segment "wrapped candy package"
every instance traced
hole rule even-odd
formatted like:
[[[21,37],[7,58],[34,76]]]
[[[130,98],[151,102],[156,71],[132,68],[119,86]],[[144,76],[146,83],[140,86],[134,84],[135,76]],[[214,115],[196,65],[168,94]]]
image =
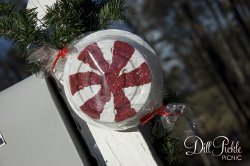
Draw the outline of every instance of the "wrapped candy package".
[[[86,122],[99,126],[106,126],[118,130],[126,129],[138,125],[140,118],[147,113],[160,106],[162,101],[163,77],[159,61],[152,48],[139,37],[127,32],[118,30],[106,30],[93,33],[77,41],[73,44],[74,50],[68,53],[66,62],[64,67],[63,82],[65,93],[73,110]]]
[[[72,109],[80,118],[86,122],[100,127],[109,128],[116,130],[124,130],[138,125],[142,117],[151,112],[162,105],[163,91],[163,74],[159,60],[152,48],[144,41],[140,37],[125,31],[109,29],[95,32],[80,38],[71,43],[66,49],[63,60],[62,58],[54,64],[53,60],[47,60],[46,66],[54,66],[52,73],[56,79],[62,83],[66,97]]]

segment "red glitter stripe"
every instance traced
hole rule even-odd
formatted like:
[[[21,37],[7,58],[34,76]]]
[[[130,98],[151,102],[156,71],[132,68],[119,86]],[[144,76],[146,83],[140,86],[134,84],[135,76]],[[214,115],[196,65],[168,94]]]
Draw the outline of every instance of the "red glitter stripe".
[[[135,115],[136,113],[136,112],[132,107],[131,109],[131,104],[127,97],[126,97],[124,92],[122,89],[118,91],[114,94],[114,106],[117,112],[117,114],[115,116],[115,122],[119,122],[129,118]]]
[[[91,85],[97,85],[101,83],[101,77],[95,73],[93,72],[85,72],[83,73],[77,73],[69,76],[69,79],[71,91],[72,95],[73,95],[78,91],[84,88],[85,87],[87,87]]]
[[[139,67],[132,71],[127,73],[123,73],[120,77],[119,76],[120,82],[124,82],[123,88],[129,87],[138,86],[146,84],[151,82],[151,78],[150,71],[147,64],[145,62],[141,64],[140,67]]]
[[[94,119],[99,119],[102,112],[105,104],[106,104],[106,102],[110,101],[111,97],[111,95],[110,90],[102,86],[99,92],[93,97],[85,102],[80,108],[82,111],[86,113],[86,114]]]
[[[114,46],[113,53],[112,62],[110,66],[110,71],[112,71],[112,74],[119,75],[120,71],[126,66],[129,60],[132,56],[135,50],[132,46],[125,42],[120,41],[116,41],[114,42]]]
[[[99,71],[102,73],[104,73],[108,72],[109,67],[109,63],[104,59],[103,54],[99,47],[98,47],[97,43],[95,43],[88,46],[82,51],[78,57],[78,59],[84,62],[85,63],[90,65],[90,67]]]

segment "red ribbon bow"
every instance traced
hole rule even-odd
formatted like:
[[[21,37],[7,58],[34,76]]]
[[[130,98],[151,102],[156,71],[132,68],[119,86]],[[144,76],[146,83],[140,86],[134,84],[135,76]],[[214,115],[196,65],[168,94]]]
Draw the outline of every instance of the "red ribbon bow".
[[[155,116],[158,115],[163,117],[170,116],[180,115],[180,113],[170,113],[166,111],[165,112],[166,107],[167,106],[163,105],[159,108],[154,110],[154,111],[147,114],[140,119],[141,126],[142,125],[144,125],[145,124]]]
[[[54,70],[55,66],[57,63],[60,57],[65,58],[66,54],[68,53],[68,49],[66,48],[64,48],[60,50],[59,51],[55,57],[52,63],[52,67],[51,65],[52,70]]]

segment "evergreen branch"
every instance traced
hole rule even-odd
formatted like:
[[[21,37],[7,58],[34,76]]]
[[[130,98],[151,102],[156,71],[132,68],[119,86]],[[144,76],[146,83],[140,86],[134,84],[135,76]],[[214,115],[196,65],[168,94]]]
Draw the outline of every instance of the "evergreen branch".
[[[125,14],[125,10],[126,12],[127,8],[124,1],[120,0],[108,0],[101,9],[99,16],[100,22],[100,28],[104,28],[107,27],[110,21],[119,20],[119,19],[124,20],[126,19]]]
[[[96,12],[95,5],[92,1],[84,0],[64,1],[60,0],[50,7],[47,7],[47,13],[44,18],[44,21],[47,26],[46,28],[48,33],[47,38],[49,43],[53,43],[60,48],[61,48],[70,42],[75,38],[79,36],[84,33],[95,30],[97,30],[96,25],[98,25],[97,19],[95,18],[93,13],[95,13]]]
[[[12,13],[14,10],[14,4],[12,3],[0,3],[0,9],[1,13],[0,11],[0,17],[5,16]]]
[[[14,8],[13,4],[1,3],[0,5],[0,9],[4,11],[2,12],[1,10],[0,25],[0,36],[8,38],[12,40],[14,45],[17,49],[17,53],[18,51],[21,58],[27,55],[26,48],[27,45],[32,42],[38,39],[39,37],[38,33],[37,32],[37,12],[35,12],[35,9],[28,9],[17,11],[14,10]]]
[[[170,91],[167,95],[165,95],[163,99],[163,103],[167,105],[167,104],[172,103],[178,102],[181,103],[186,103],[186,101],[182,96],[178,95],[174,92]]]
[[[166,135],[165,136],[154,140],[153,143],[156,148],[156,152],[160,155],[159,156],[166,165],[182,165],[184,156],[183,157],[184,152],[183,141],[170,137],[172,136]]]
[[[35,9],[15,10],[13,4],[5,3],[0,3],[0,35],[7,38],[11,39],[17,51],[17,55],[21,57],[28,56],[26,46],[33,42],[47,43],[60,49],[72,41],[79,36],[85,33],[98,30],[102,28],[107,28],[109,21],[124,19],[124,13],[126,9],[122,0],[102,0],[98,1],[86,0],[68,0],[70,1],[57,0],[51,7],[47,7],[47,12],[44,18],[40,21],[37,17],[37,13]],[[42,26],[38,27],[37,22],[42,22]]]

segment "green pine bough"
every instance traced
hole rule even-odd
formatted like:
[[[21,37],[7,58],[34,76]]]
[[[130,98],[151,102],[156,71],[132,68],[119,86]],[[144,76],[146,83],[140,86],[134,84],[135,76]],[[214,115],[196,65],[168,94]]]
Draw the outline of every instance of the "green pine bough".
[[[156,152],[159,156],[162,161],[163,161],[164,165],[172,165],[174,166],[183,165],[184,159],[185,150],[183,144],[183,140],[176,138],[173,137],[171,131],[170,131],[165,134],[159,137],[157,134],[152,133],[152,138],[153,136],[152,142]],[[164,96],[163,100],[163,104],[168,105],[166,104],[175,103],[187,103],[187,101],[182,96],[178,95],[170,90],[168,94]],[[153,128],[156,122],[159,118],[162,118],[159,116],[155,116],[149,123],[149,125]],[[158,131],[161,132],[163,131]]]
[[[27,45],[33,42],[45,43],[59,49],[63,48],[63,47],[74,39],[83,34],[89,32],[107,28],[110,22],[116,20],[125,20],[125,15],[126,7],[124,1],[120,0],[103,0],[99,1],[83,0],[72,0],[66,1],[62,0],[58,0],[51,7],[47,7],[47,11],[45,15],[40,21],[37,16],[36,8],[30,9],[16,10],[13,4],[7,3],[0,3],[0,36],[7,38],[13,41],[13,46],[15,47],[19,57],[27,57]]]
[[[98,1],[86,0],[71,0],[67,1],[61,0],[57,0],[51,7],[47,7],[46,15],[40,20],[37,16],[36,8],[30,9],[17,10],[14,8],[14,4],[8,3],[0,3],[0,36],[4,38],[9,39],[12,41],[15,52],[16,55],[21,58],[27,58],[29,54],[27,47],[29,44],[36,43],[42,43],[58,49],[61,49],[76,38],[88,32],[107,28],[110,22],[117,20],[125,20],[125,13],[127,8],[123,0],[102,0]],[[37,62],[29,62],[27,68],[33,73],[38,74],[42,65]]]

